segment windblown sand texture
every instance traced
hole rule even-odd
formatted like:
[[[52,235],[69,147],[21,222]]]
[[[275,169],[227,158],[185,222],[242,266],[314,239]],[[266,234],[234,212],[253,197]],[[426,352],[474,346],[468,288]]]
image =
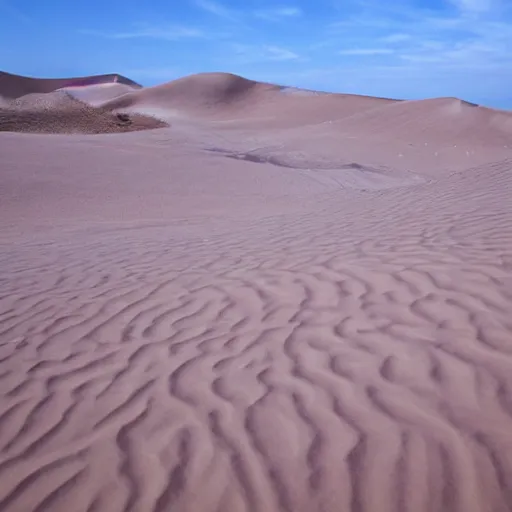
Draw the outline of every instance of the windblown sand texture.
[[[453,98],[405,101],[316,93],[251,82],[231,75],[203,73],[153,88],[131,90],[81,85],[79,100],[109,110],[154,115],[172,126],[162,129],[110,135],[65,135],[0,133],[0,511],[5,512],[504,512],[512,510],[512,113],[472,105]],[[56,93],[37,80],[22,94]],[[0,95],[15,100],[16,88],[1,82]]]

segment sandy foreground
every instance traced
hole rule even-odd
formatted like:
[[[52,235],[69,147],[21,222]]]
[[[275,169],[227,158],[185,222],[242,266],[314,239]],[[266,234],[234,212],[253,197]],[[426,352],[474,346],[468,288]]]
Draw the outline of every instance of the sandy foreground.
[[[228,75],[202,75],[151,89],[121,88],[117,98],[107,86],[76,89],[77,99],[163,118],[171,127],[123,134],[83,135],[0,133],[0,512],[278,512],[503,512],[512,510],[512,114],[478,107],[451,98],[406,102],[276,89],[263,84],[247,85]]]

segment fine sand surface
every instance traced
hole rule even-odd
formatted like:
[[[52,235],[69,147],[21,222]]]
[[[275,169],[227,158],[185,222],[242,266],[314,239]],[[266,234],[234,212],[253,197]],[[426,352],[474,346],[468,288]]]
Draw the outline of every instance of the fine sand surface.
[[[507,512],[512,508],[512,114],[471,105],[453,97],[410,102],[344,95],[317,94],[247,81],[231,75],[205,73],[146,90],[85,85],[76,99],[107,110],[156,115],[170,127],[122,134],[74,135],[0,133],[0,512]],[[54,92],[38,89],[19,96]]]

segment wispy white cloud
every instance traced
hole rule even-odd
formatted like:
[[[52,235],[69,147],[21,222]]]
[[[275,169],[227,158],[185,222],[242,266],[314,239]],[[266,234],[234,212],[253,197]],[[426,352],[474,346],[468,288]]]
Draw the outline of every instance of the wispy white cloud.
[[[272,45],[254,45],[239,43],[233,43],[231,46],[231,50],[234,55],[233,61],[238,64],[246,64],[266,62],[274,62],[293,61],[301,59],[300,55],[293,51],[283,47]]]
[[[490,10],[497,5],[497,0],[451,0],[452,4],[460,10],[464,12],[471,13],[482,13]]]
[[[238,19],[238,13],[234,10],[217,1],[213,0],[195,0],[195,4],[200,8],[205,11],[218,17],[224,18],[228,20],[234,21]]]
[[[394,7],[379,4],[378,13],[371,9],[354,13],[342,20],[330,23],[327,37],[323,42],[324,47],[334,48],[349,45],[356,50],[341,50],[344,55],[388,55],[389,64],[404,66],[414,62],[434,65],[449,64],[474,70],[477,66],[505,64],[509,57],[512,46],[512,13],[504,11],[500,0],[448,0],[458,9],[454,11],[448,8],[436,11],[402,5],[398,14]],[[372,42],[380,42],[383,46],[368,50],[363,48]],[[367,3],[375,0],[360,0]]]
[[[394,54],[394,50],[387,48],[354,48],[352,49],[345,49],[338,52],[340,55],[357,56],[365,56],[386,55]]]
[[[265,52],[268,56],[270,60],[277,60],[281,61],[288,60],[295,60],[301,58],[298,54],[290,50],[276,46],[264,46],[263,48]]]
[[[384,2],[377,0],[339,0],[340,9],[335,15],[325,19],[324,29],[317,32],[320,36],[308,40],[305,47],[316,67],[310,74],[302,74],[298,67],[286,71],[283,75],[287,81],[306,87],[332,88],[398,97],[416,97],[442,95],[455,95],[479,102],[483,98],[507,98],[512,107],[512,68],[510,64],[510,49],[512,45],[512,0],[448,0],[428,6],[415,0]],[[347,78],[347,63],[351,65],[350,78]],[[367,85],[369,77],[373,77],[374,86]],[[486,80],[478,80],[485,72]],[[342,59],[336,59],[333,55],[341,55]]]
[[[147,24],[140,24],[135,26],[132,30],[107,32],[92,30],[81,30],[80,32],[87,35],[92,35],[112,39],[135,39],[144,38],[157,39],[169,41],[177,41],[185,39],[207,38],[207,34],[202,30],[197,28],[178,25],[155,26]]]
[[[450,66],[456,68],[476,69],[500,64],[500,62],[505,63],[502,59],[505,55],[504,48],[501,52],[495,45],[483,42],[475,41],[466,41],[453,44],[444,43],[437,41],[427,41],[405,52],[400,55],[400,59],[410,62],[427,64],[428,63],[435,64],[439,66]]]
[[[296,18],[302,16],[303,12],[299,7],[289,6],[283,6],[279,7],[275,7],[270,9],[263,9],[254,11],[254,16],[258,18],[264,19],[270,21],[277,21],[288,18]]]
[[[395,34],[390,34],[386,36],[380,37],[380,41],[384,43],[402,43],[406,41],[408,41],[413,37],[409,34],[403,33],[393,33]]]

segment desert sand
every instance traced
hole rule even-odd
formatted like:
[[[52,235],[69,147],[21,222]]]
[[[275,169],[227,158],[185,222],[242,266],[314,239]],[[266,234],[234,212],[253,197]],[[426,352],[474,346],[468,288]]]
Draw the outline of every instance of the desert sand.
[[[153,119],[167,127],[124,133],[23,133],[19,123],[0,134],[0,504],[1,512],[404,512],[507,512],[512,508],[512,114],[450,98],[408,101],[296,90],[219,73],[196,75],[146,89],[118,75],[52,81],[0,75],[0,104],[12,112],[30,112],[41,131],[51,132],[46,115],[62,110],[62,100],[80,103],[82,109]],[[75,132],[81,121],[79,117],[59,131]]]

